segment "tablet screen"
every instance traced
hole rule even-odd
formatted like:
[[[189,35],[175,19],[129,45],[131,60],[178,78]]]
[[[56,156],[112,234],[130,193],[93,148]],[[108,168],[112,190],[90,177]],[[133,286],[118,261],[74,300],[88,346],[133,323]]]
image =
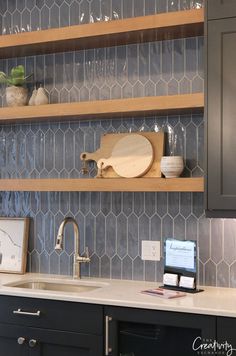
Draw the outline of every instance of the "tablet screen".
[[[168,239],[165,241],[164,248],[165,268],[177,270],[184,270],[184,271],[196,273],[196,260],[197,250],[195,241],[188,240],[184,241],[173,239]]]

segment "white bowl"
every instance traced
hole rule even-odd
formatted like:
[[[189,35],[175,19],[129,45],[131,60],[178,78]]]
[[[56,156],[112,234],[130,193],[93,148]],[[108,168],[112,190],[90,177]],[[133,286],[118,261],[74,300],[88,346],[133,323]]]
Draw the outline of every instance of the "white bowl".
[[[166,178],[176,178],[180,176],[184,168],[183,156],[163,156],[161,160],[161,171]]]

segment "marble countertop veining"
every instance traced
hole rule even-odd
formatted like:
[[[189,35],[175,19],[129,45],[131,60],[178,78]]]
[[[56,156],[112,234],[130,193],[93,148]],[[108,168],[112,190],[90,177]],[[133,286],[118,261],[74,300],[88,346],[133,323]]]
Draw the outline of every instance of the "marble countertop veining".
[[[141,291],[145,289],[158,287],[159,283],[150,282],[119,280],[113,280],[96,278],[75,280],[66,276],[61,276],[37,274],[27,274],[23,275],[5,274],[0,274],[0,295],[4,295],[24,297],[56,300],[107,305],[148,309],[155,310],[170,311],[232,317],[236,317],[236,289],[229,288],[203,287],[205,291],[197,294],[187,294],[187,297],[172,299],[164,299],[154,296],[142,294]],[[100,288],[79,293],[67,292],[58,292],[46,290],[29,289],[6,286],[6,284],[16,282],[36,280],[48,281],[59,282],[64,281],[69,283],[84,282],[105,284]]]

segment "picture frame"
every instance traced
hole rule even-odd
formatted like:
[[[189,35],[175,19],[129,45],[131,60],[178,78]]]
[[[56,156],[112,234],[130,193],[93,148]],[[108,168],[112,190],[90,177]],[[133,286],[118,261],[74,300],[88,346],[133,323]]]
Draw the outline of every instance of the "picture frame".
[[[16,218],[0,217],[0,273],[11,273],[24,274],[26,270],[27,254],[28,241],[29,229],[29,218]]]

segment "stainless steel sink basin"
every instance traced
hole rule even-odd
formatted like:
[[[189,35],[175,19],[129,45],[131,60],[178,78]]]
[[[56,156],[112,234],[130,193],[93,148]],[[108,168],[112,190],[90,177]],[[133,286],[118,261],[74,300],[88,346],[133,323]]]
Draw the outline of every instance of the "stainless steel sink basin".
[[[10,283],[5,285],[6,287],[25,288],[25,289],[38,290],[52,291],[61,292],[78,293],[87,292],[101,288],[108,285],[107,283],[98,283],[87,281],[73,281],[69,282],[65,281],[56,281],[58,280],[51,281],[47,280],[43,280],[37,279],[39,280],[30,280],[18,282]]]

